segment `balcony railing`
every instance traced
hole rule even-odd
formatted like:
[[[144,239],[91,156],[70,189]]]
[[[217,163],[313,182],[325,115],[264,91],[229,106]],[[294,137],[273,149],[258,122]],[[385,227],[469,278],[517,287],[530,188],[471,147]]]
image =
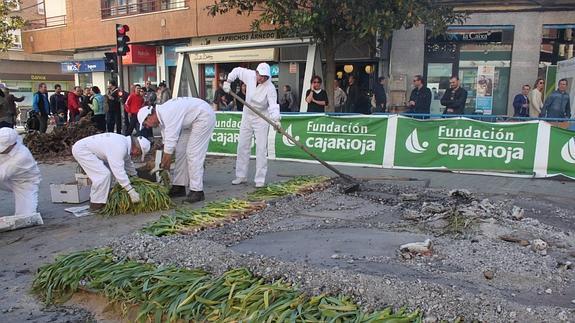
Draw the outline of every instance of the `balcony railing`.
[[[187,7],[189,0],[122,0],[118,1],[110,0],[102,0],[101,11],[102,19],[117,17],[134,15],[175,9],[183,8]],[[123,3],[125,4],[112,5],[116,3]]]
[[[47,17],[31,20],[27,20],[23,29],[24,30],[30,30],[44,28],[48,27],[65,26],[67,22],[67,15],[62,15],[60,16]]]

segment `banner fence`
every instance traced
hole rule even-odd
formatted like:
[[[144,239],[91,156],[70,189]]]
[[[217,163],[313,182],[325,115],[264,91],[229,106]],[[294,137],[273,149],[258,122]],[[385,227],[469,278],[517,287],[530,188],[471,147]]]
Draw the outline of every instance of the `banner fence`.
[[[507,122],[490,123],[462,117],[443,119],[420,120],[396,115],[375,115],[365,116],[355,115],[289,114],[282,116],[281,124],[284,129],[321,158],[333,164],[406,169],[441,169],[455,171],[494,173],[505,176],[546,177],[562,175],[575,179],[575,132],[555,127],[543,121]],[[238,141],[241,122],[241,112],[218,112],[216,125],[209,148],[209,153],[219,155],[235,155]],[[270,129],[268,141],[268,155],[269,159],[316,162],[286,138]],[[252,139],[252,153],[255,144]]]

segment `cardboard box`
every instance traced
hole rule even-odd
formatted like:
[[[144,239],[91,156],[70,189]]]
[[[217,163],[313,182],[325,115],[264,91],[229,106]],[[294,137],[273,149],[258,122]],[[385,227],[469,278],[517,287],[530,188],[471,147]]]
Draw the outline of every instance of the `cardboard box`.
[[[81,186],[87,186],[91,185],[91,182],[88,176],[84,174],[82,174],[76,173],[75,176],[77,183]]]
[[[80,185],[77,182],[72,184],[51,184],[50,186],[52,202],[55,203],[72,203],[76,204],[85,202],[90,200],[90,195],[91,185],[86,186]]]

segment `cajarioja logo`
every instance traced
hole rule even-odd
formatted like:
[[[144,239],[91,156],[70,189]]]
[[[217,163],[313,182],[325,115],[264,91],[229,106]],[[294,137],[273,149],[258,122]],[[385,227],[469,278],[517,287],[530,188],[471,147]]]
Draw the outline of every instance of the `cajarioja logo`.
[[[289,147],[294,147],[295,145],[295,143],[294,143],[285,136],[282,136],[282,140],[283,144]],[[293,137],[292,130],[292,125],[291,123],[285,131],[286,131],[289,135]],[[294,139],[296,139],[298,142],[299,140],[299,136],[295,136]]]
[[[301,129],[302,139],[298,136],[293,137],[307,147],[315,149],[320,152],[325,153],[329,151],[352,152],[361,155],[365,155],[376,151],[376,134],[370,133],[367,125],[356,122],[340,123],[333,121],[329,122],[321,121],[320,122],[313,120],[306,123],[305,130]],[[286,137],[282,137],[282,144],[288,147],[293,147],[296,145]],[[285,129],[288,134],[292,135],[292,123]]]
[[[516,140],[514,132],[505,130],[504,128],[497,128],[493,127],[489,129],[476,127],[472,125],[462,128],[442,125],[438,127],[436,137],[428,138],[433,144],[436,153],[442,156],[450,156],[459,161],[470,158],[477,158],[500,159],[507,165],[514,160],[523,160],[524,156],[524,148],[525,142]],[[425,141],[420,144],[417,129],[414,129],[405,141],[405,147],[410,153],[421,154],[427,151],[431,142]],[[575,164],[575,139],[567,148],[562,149],[568,153],[562,153],[563,158],[567,160],[566,156]]]
[[[426,151],[428,146],[429,146],[429,143],[425,141],[421,145],[419,142],[417,129],[414,129],[412,133],[407,137],[405,144],[406,149],[410,152],[413,153],[418,154],[422,153]]]
[[[573,137],[562,147],[561,151],[561,155],[562,159],[568,163],[575,164],[575,137]]]

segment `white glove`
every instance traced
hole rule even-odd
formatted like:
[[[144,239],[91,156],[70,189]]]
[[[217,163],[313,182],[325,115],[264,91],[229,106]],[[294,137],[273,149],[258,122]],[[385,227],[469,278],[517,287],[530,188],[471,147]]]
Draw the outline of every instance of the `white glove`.
[[[132,189],[128,191],[128,193],[133,204],[138,203],[140,202],[140,197],[139,193],[137,193],[135,189],[132,188]]]
[[[230,82],[226,81],[223,84],[222,88],[225,93],[229,93],[231,90],[231,86]]]
[[[279,123],[281,119],[281,114],[277,113],[278,114],[272,114],[274,113],[270,114],[269,118],[273,121],[277,123]]]

